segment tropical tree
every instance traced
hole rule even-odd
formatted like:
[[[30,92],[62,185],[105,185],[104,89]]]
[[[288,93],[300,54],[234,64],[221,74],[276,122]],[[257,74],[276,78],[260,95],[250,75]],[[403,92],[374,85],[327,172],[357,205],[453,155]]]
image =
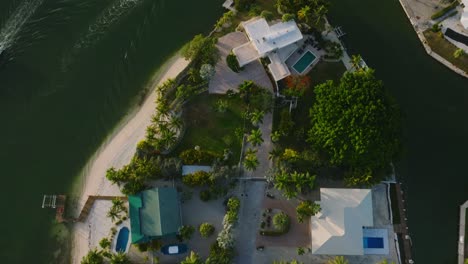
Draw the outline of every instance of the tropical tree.
[[[295,19],[295,15],[293,14],[285,13],[287,14],[283,14],[282,17],[282,21],[285,22],[290,21]]]
[[[277,147],[275,148],[273,148],[269,153],[269,157],[268,155],[269,160],[270,160],[274,161],[282,156],[283,152],[283,150],[281,148]]]
[[[131,263],[127,255],[123,252],[118,252],[118,253],[111,255],[110,260],[110,264],[129,264]]]
[[[100,240],[99,243],[100,247],[105,250],[110,249],[111,243],[111,242],[108,238],[104,238]]]
[[[229,106],[229,104],[227,100],[219,99],[218,101],[217,99],[216,106],[216,111],[220,112],[221,113],[225,113]]]
[[[201,264],[203,263],[199,255],[193,251],[189,252],[191,253],[179,264]]]
[[[220,248],[225,249],[229,249],[234,247],[234,243],[235,243],[234,237],[232,233],[232,225],[228,225],[224,227],[218,235],[217,240],[217,242]]]
[[[248,149],[244,158],[244,160],[243,164],[245,169],[249,171],[253,171],[258,167],[259,163],[256,153],[256,150],[250,149]]]
[[[205,262],[205,264],[231,264],[234,256],[234,250],[231,248],[226,248],[226,249],[219,246],[218,242],[217,241],[211,245],[209,255]]]
[[[305,253],[305,248],[301,247],[298,247],[297,250],[297,254],[300,255],[304,255]]]
[[[376,79],[372,69],[367,68],[360,71],[348,72],[342,77],[339,84],[329,81],[315,87],[316,100],[310,112],[312,127],[309,131],[309,140],[315,149],[327,154],[331,165],[349,167],[359,173],[371,171],[370,176],[376,171],[388,166],[400,153],[401,145],[400,112],[394,101],[384,89],[382,82]],[[352,178],[360,175],[353,174]]]
[[[297,15],[298,19],[304,21],[306,23],[308,23],[311,18],[312,14],[311,6],[307,5],[303,7],[297,12]]]
[[[202,223],[199,227],[199,231],[201,236],[206,238],[207,237],[211,236],[215,230],[215,228],[212,224],[208,223],[204,222],[206,223]]]
[[[101,253],[99,252],[95,249],[91,250],[90,250],[87,255],[84,256],[81,261],[81,264],[102,264],[104,263],[104,259]]]
[[[351,60],[352,67],[356,70],[360,70],[362,68],[361,65],[362,58],[361,55],[357,54],[359,55],[352,55]]]
[[[172,115],[169,121],[169,128],[176,130],[180,130],[183,125],[183,122],[181,118],[178,116]]]
[[[200,76],[203,80],[208,81],[210,80],[215,73],[215,71],[214,67],[210,64],[202,64],[200,70]]]
[[[277,130],[277,131],[272,132],[271,137],[272,142],[278,142],[280,139],[282,134],[281,133],[281,132]]]
[[[333,258],[329,260],[328,260],[327,264],[348,264],[348,261],[342,256],[337,256]]]
[[[114,198],[113,200],[112,198],[112,207],[115,207],[117,210],[122,211],[125,209],[124,205],[124,201],[122,199],[118,198]]]
[[[265,114],[265,112],[260,110],[256,110],[250,114],[250,120],[253,126],[257,126],[259,124],[263,122],[263,118]]]
[[[120,215],[120,211],[116,208],[115,207],[111,207],[109,211],[107,213],[107,217],[111,218],[111,221],[114,222],[115,222],[116,219],[119,219]]]
[[[313,12],[314,20],[315,18],[314,24],[317,25],[319,24],[321,20],[325,17],[328,12],[328,10],[326,6],[324,5],[319,5],[315,8],[314,8]]]
[[[318,213],[321,209],[320,205],[314,202],[307,200],[305,201],[301,201],[297,207],[296,208],[297,217],[299,222],[302,223],[306,217],[309,217],[314,215]]]
[[[258,129],[254,130],[251,131],[251,134],[247,137],[247,141],[251,143],[253,146],[257,146],[263,143],[262,133],[259,127]]]
[[[290,173],[285,170],[279,170],[275,176],[274,181],[275,188],[283,192],[284,196],[288,199],[294,198],[306,188],[313,189],[315,182],[316,175],[311,176],[309,173],[300,173],[296,171]]]
[[[292,96],[296,96],[298,97],[303,95],[307,88],[308,89],[311,85],[311,80],[309,76],[305,75],[291,75],[285,78],[286,88],[287,88],[285,91],[286,95]]]
[[[282,232],[286,232],[289,228],[290,222],[289,216],[283,212],[281,212],[279,213],[274,215],[273,218],[273,224],[275,228]]]

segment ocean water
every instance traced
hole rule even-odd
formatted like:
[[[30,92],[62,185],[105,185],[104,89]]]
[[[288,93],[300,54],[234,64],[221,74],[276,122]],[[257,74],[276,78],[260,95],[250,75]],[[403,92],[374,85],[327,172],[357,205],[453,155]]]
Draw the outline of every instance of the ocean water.
[[[68,244],[66,226],[53,224],[54,211],[41,208],[43,194],[59,194],[68,192],[82,167],[123,116],[143,98],[146,85],[152,75],[165,60],[196,34],[209,32],[217,19],[222,13],[221,0],[184,1],[173,0],[1,0],[0,5],[0,161],[1,168],[0,223],[3,229],[0,241],[0,263],[67,263]]]
[[[367,0],[358,1],[350,0],[332,0],[331,21],[335,25],[342,26],[347,35],[344,39],[349,52],[361,54],[368,65],[376,70],[376,75],[383,80],[390,93],[396,98],[404,114],[404,139],[405,151],[401,160],[397,165],[397,173],[405,189],[410,232],[413,244],[415,263],[450,264],[456,263],[457,253],[459,206],[468,199],[468,175],[466,171],[468,142],[468,80],[454,73],[427,55],[408,20],[398,0],[383,0],[379,1]]]

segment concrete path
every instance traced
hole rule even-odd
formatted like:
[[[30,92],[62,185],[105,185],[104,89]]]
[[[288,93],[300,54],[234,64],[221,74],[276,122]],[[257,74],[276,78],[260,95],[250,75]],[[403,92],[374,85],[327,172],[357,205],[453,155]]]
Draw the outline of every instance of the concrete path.
[[[236,250],[238,254],[235,259],[234,263],[242,264],[247,263],[255,263],[252,258],[256,250],[255,242],[261,220],[262,206],[262,202],[265,196],[266,182],[262,181],[254,181],[242,180],[239,184],[238,190],[236,195],[241,198],[241,207],[239,215],[239,224],[236,229]],[[259,161],[259,165],[254,172],[249,172],[245,171],[243,177],[247,178],[256,177],[265,177],[265,175],[271,167],[271,162],[268,158],[269,153],[273,147],[270,136],[271,136],[273,116],[271,112],[264,116],[263,123],[258,126],[262,132],[262,137],[264,141],[260,146],[256,147],[257,151],[257,157]],[[247,144],[246,149],[251,146]]]

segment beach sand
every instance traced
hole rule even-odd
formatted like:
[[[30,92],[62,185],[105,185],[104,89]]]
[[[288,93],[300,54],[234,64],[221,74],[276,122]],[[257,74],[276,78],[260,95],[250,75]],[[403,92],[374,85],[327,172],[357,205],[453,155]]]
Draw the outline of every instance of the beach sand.
[[[113,167],[118,169],[129,163],[135,153],[137,143],[144,139],[147,126],[150,125],[151,117],[155,110],[156,93],[153,92],[155,87],[170,78],[175,78],[182,70],[186,68],[189,62],[184,59],[179,55],[174,55],[165,65],[160,72],[159,77],[153,83],[151,93],[146,99],[143,104],[134,114],[134,115],[121,125],[110,138],[110,139],[101,146],[85,168],[82,176],[83,180],[77,208],[80,210],[85,203],[88,195],[102,195],[121,196],[122,194],[117,185],[113,185],[105,178],[105,174],[108,168]],[[71,263],[75,264],[79,264],[82,258],[89,250],[99,246],[98,244],[101,239],[108,236],[113,225],[110,220],[106,215],[111,205],[111,201],[96,201],[87,219],[84,223],[75,223],[72,232],[72,238]],[[128,220],[121,225],[128,225]],[[79,211],[74,213],[78,215]]]

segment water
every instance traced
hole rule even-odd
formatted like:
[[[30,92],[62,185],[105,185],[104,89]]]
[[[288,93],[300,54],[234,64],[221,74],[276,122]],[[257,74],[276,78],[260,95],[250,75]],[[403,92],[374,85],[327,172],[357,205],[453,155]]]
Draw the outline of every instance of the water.
[[[360,53],[368,65],[376,69],[377,76],[383,80],[393,96],[395,96],[404,113],[405,152],[401,161],[397,166],[397,173],[402,178],[407,194],[409,226],[414,246],[415,259],[417,263],[452,264],[456,262],[457,250],[459,205],[468,198],[467,154],[468,144],[468,80],[452,72],[428,56],[424,50],[397,0],[383,0],[379,1],[367,0],[332,0],[331,15],[331,23],[342,26],[347,35],[345,41],[351,53]]]
[[[40,208],[43,194],[67,193],[80,170],[102,141],[111,131],[132,106],[140,101],[147,82],[151,75],[168,57],[196,34],[208,32],[222,12],[221,0],[188,1],[176,0],[46,0],[1,0],[0,5],[0,119],[0,157],[2,188],[0,195],[0,223],[3,228],[0,244],[1,263],[56,263],[67,254],[67,230],[64,226],[52,225],[53,212]],[[52,229],[54,238],[50,234]]]
[[[116,252],[125,252],[127,248],[129,237],[129,229],[126,227],[122,227],[119,231],[117,238],[115,249]]]

